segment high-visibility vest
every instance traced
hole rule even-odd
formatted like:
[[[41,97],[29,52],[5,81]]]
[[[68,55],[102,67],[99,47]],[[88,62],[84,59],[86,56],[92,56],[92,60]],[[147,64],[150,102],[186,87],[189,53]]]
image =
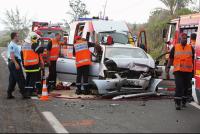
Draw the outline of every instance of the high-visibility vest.
[[[55,39],[52,39],[52,47],[50,51],[50,61],[56,61],[58,59],[60,51],[60,42]]]
[[[67,58],[72,58],[73,56],[73,46],[67,46]]]
[[[40,69],[38,66],[38,68],[30,69],[32,70],[27,70],[26,67],[35,66],[33,65],[38,65],[39,63],[39,55],[35,52],[32,50],[31,45],[32,44],[24,44],[22,47],[23,59],[23,63],[25,68],[25,72],[31,72],[29,73],[33,72],[37,72],[41,70]]]
[[[76,64],[77,68],[80,67],[88,65],[91,65],[91,52],[89,51],[87,42],[83,41],[76,41],[78,42],[74,45],[76,58]]]
[[[176,44],[178,45],[175,45],[174,61],[173,66],[174,64],[174,72],[178,71],[185,72],[192,72],[193,70],[193,62],[192,49],[191,45],[187,45],[183,48],[184,47],[180,44]]]
[[[23,58],[24,66],[31,66],[39,64],[39,58],[38,54],[33,51],[31,47],[31,44],[25,44],[22,46]]]

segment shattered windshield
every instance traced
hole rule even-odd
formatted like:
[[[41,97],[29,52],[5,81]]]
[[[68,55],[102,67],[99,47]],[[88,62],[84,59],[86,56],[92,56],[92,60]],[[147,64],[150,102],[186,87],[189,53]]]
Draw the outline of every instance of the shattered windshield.
[[[104,37],[109,35],[110,37],[111,35],[114,41],[114,43],[127,44],[128,44],[129,40],[128,39],[128,35],[122,33],[114,32],[101,32],[103,33],[99,33],[99,36],[98,41],[101,42],[101,39]]]
[[[114,47],[110,47],[112,48],[106,48],[106,52],[105,57],[108,58],[148,58],[148,57],[143,50],[142,50],[138,48],[124,48],[118,47],[120,48]]]

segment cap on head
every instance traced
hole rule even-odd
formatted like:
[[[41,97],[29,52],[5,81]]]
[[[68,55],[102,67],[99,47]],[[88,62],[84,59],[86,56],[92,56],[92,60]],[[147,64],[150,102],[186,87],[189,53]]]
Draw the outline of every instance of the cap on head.
[[[187,39],[187,34],[186,33],[182,33],[181,35],[181,39],[182,38],[186,37]]]

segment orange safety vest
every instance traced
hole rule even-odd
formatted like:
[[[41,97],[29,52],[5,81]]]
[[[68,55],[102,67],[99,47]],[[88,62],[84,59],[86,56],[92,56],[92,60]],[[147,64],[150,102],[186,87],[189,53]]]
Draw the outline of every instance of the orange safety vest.
[[[22,47],[23,58],[23,62],[25,67],[30,66],[31,66],[39,64],[39,58],[38,54],[33,51],[31,47],[31,44],[24,44]]]
[[[76,58],[76,64],[77,68],[80,67],[88,65],[91,65],[91,53],[88,48],[87,42],[83,41],[76,41],[78,42],[74,45]]]
[[[67,58],[72,58],[73,56],[73,46],[67,46]]]
[[[58,59],[60,51],[60,41],[59,43],[56,39],[52,39],[52,49],[50,51],[50,61],[56,61]]]
[[[173,62],[174,68],[174,72],[178,71],[185,72],[192,72],[193,70],[193,64],[192,53],[192,49],[191,45],[187,45],[183,48],[184,47],[180,44],[176,44],[178,45],[175,45],[174,63]]]

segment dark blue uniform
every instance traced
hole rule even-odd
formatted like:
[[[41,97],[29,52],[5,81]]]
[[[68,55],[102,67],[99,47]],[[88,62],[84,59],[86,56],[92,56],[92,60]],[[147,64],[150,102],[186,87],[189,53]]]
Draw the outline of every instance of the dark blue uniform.
[[[20,92],[24,98],[27,98],[25,88],[24,90],[25,84],[25,80],[22,69],[21,63],[20,48],[17,44],[12,41],[11,41],[9,45],[8,46],[8,67],[10,72],[9,79],[9,84],[7,94],[8,92],[8,96],[9,100],[11,98],[15,98],[12,96],[12,92],[16,89],[15,88],[17,82],[19,89],[20,87]],[[20,67],[20,68],[21,69],[17,70],[15,65],[11,60],[10,54],[13,53],[14,53],[15,58]]]

